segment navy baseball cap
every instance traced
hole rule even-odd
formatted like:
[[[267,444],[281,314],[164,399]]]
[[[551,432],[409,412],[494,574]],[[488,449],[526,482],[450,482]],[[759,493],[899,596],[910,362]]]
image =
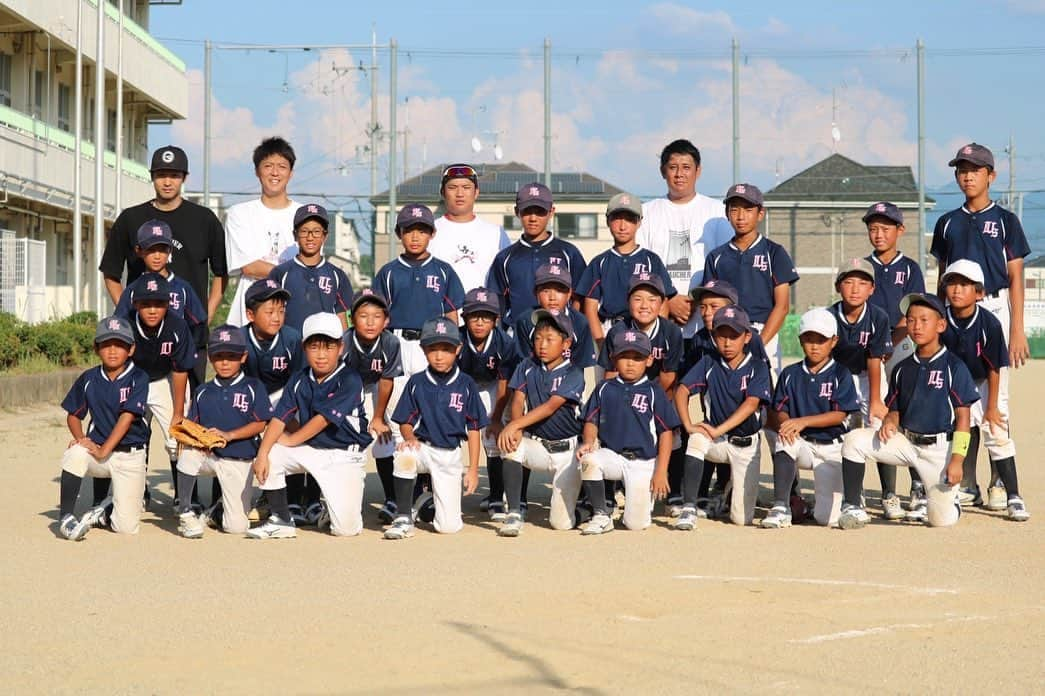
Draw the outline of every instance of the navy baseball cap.
[[[662,297],[666,297],[666,292],[662,278],[656,274],[641,272],[643,273],[633,274],[629,279],[628,297],[636,290],[640,288],[647,288],[653,290]]]
[[[387,314],[388,308],[388,300],[381,294],[374,291],[371,287],[361,288],[361,289],[355,293],[351,308],[351,313],[353,313],[361,306],[365,304],[374,304],[383,308]]]
[[[911,306],[920,305],[927,306],[934,310],[942,317],[946,318],[946,311],[942,300],[937,296],[926,293],[912,293],[905,296],[900,300],[899,307],[900,310],[905,316]]]
[[[422,204],[413,203],[402,206],[397,216],[395,228],[396,233],[399,234],[404,229],[411,226],[420,224],[428,227],[433,230],[435,229],[435,220],[432,211],[426,206]]]
[[[170,293],[169,284],[166,278],[159,273],[151,272],[140,275],[137,285],[137,288],[132,300],[136,302],[140,301],[163,300],[169,302],[170,298]]]
[[[517,192],[516,201],[516,210],[521,211],[530,207],[538,207],[546,211],[550,211],[553,206],[553,198],[551,190],[544,185],[538,182],[523,185]]]
[[[948,166],[952,167],[956,166],[961,162],[968,162],[977,166],[986,167],[993,170],[995,166],[993,152],[985,146],[973,142],[963,146],[958,151],[954,158],[948,162]]]
[[[611,357],[615,357],[620,354],[626,352],[636,352],[644,356],[649,356],[652,351],[651,341],[645,332],[629,328],[624,330],[618,331],[613,334],[613,338],[609,353]]]
[[[474,313],[485,312],[500,316],[501,311],[499,298],[497,294],[485,288],[480,287],[470,290],[465,296],[462,312],[463,317]]]
[[[750,332],[752,329],[748,315],[743,309],[737,306],[728,306],[721,308],[715,312],[712,321],[712,332],[723,326],[732,328],[740,333],[746,332]]]
[[[223,324],[212,330],[209,336],[207,349],[209,356],[223,353],[234,354],[242,354],[246,352],[246,343],[242,332],[240,328],[230,324]]]
[[[423,325],[421,330],[420,345],[424,347],[441,343],[446,343],[456,346],[461,345],[461,339],[459,330],[456,324],[444,316],[428,320]]]
[[[135,342],[130,324],[126,319],[113,315],[105,317],[97,323],[95,334],[94,343],[97,344],[114,339],[122,342],[129,346],[134,345]]]
[[[169,145],[160,148],[154,151],[151,162],[150,172],[154,172],[160,170],[168,170],[179,171],[186,174],[188,173],[188,159],[184,150],[176,146]]]
[[[165,245],[169,247],[173,247],[173,239],[171,227],[166,222],[159,220],[151,220],[144,223],[138,228],[136,238],[137,244],[143,251],[159,245]]]
[[[897,224],[903,224],[904,220],[902,211],[894,204],[886,201],[882,201],[871,205],[867,210],[861,220],[866,224],[875,217],[883,217]]]
[[[565,313],[558,310],[552,310],[540,308],[535,310],[531,313],[531,321],[535,327],[543,318],[550,321],[570,338],[574,333],[573,324],[570,318]]]
[[[318,220],[322,225],[324,229],[328,229],[329,223],[329,217],[327,211],[323,206],[316,204],[307,204],[301,206],[296,210],[293,223],[294,229],[296,229],[307,220],[312,219]]]
[[[267,278],[267,279],[255,281],[247,290],[244,297],[245,305],[249,308],[278,296],[282,297],[287,302],[291,297],[291,293],[274,280]]]
[[[549,284],[557,284],[564,287],[569,291],[572,291],[572,277],[568,268],[560,264],[544,264],[536,270],[534,284],[535,290],[542,285]]]
[[[734,305],[739,304],[739,296],[735,287],[727,281],[718,279],[707,280],[703,285],[691,289],[690,295],[695,302],[699,302],[702,297],[706,295],[712,295],[727,299]]]
[[[740,199],[757,206],[762,206],[764,202],[763,194],[759,188],[753,184],[743,183],[733,185],[729,188],[724,199],[724,204],[728,206],[730,200],[735,199]]]

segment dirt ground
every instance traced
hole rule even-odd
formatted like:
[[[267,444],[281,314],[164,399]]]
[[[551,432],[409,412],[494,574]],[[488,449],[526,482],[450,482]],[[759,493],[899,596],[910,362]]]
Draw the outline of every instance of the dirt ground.
[[[1045,386],[1045,362],[1036,362],[1013,375],[1013,418],[1022,491],[1034,518],[1025,524],[1007,522],[1002,514],[972,509],[950,530],[879,521],[860,531],[846,532],[805,525],[775,532],[704,520],[693,534],[673,532],[659,516],[650,530],[588,538],[547,528],[547,508],[531,505],[530,521],[520,539],[500,539],[478,509],[479,495],[465,499],[466,530],[445,538],[425,530],[403,543],[382,541],[374,510],[380,488],[375,475],[368,476],[367,530],[358,538],[340,539],[303,529],[296,540],[258,542],[212,532],[196,542],[179,538],[170,505],[169,473],[154,453],[151,481],[161,495],[136,538],[95,530],[80,544],[56,537],[58,459],[69,437],[57,406],[0,415],[0,486],[8,500],[0,553],[5,560],[0,597],[0,668],[8,693],[375,693],[533,692],[562,689],[593,693],[737,692],[1035,692],[1045,681],[1041,657],[1045,641],[1045,472],[1039,463],[1045,444],[1037,397]],[[547,504],[546,481],[535,479],[530,499]],[[771,466],[763,457],[763,499],[771,488]],[[876,472],[868,467],[868,495],[877,495]]]

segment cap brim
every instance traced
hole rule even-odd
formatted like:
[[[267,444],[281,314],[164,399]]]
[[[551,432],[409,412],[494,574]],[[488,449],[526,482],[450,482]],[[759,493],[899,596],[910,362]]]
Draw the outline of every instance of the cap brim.
[[[836,285],[847,277],[858,274],[868,279],[872,284],[876,281],[873,272],[869,273],[868,271],[860,269],[846,269],[838,274],[835,279],[835,283]]]
[[[251,297],[250,301],[264,302],[278,296],[282,296],[286,300],[290,300],[292,296],[290,292],[284,288],[280,288]]]
[[[640,282],[630,287],[628,291],[628,296],[638,289],[646,288],[652,290],[662,298],[666,297],[666,293],[662,289],[651,283],[647,282]]]
[[[109,332],[95,337],[93,342],[96,344],[102,343],[106,341],[116,339],[129,346],[135,344],[133,337],[128,337],[124,335]]]
[[[387,311],[388,309],[388,302],[381,297],[376,295],[367,295],[356,299],[351,306],[351,312],[355,312],[359,307],[365,304],[374,304],[380,306]]]
[[[919,293],[914,293],[904,296],[899,303],[899,308],[902,314],[906,315],[909,309],[913,305],[918,305],[927,306],[943,316],[943,314],[935,303],[943,304],[939,299],[927,294]]]
[[[948,167],[953,167],[962,162],[967,162],[979,167],[985,167],[993,169],[993,164],[969,157],[956,157],[948,162]]]
[[[499,315],[498,309],[488,304],[474,304],[472,305],[465,305],[462,309],[462,316],[466,316],[478,313],[487,313],[495,315]]]
[[[725,327],[731,328],[739,333],[750,332],[752,329],[750,325],[745,325],[731,320],[727,320],[714,325],[713,324],[712,332]]]
[[[549,212],[553,206],[553,204],[547,202],[539,199],[530,199],[516,203],[516,208],[521,211],[531,207],[537,207]]]
[[[608,209],[607,208],[606,215],[611,215],[615,213],[622,212],[627,212],[642,218],[642,213],[631,208],[623,206],[614,208]]]

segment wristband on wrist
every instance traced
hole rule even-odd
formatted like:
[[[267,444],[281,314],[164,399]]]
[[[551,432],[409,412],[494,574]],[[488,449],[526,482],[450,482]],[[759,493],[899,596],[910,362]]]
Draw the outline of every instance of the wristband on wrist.
[[[961,455],[962,457],[966,457],[969,447],[971,438],[969,432],[954,432],[953,436],[952,453]]]

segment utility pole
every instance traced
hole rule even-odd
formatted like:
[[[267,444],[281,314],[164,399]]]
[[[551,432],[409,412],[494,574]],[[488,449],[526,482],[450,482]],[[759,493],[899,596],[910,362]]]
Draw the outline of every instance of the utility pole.
[[[389,261],[395,258],[395,239],[394,228],[397,211],[396,171],[397,125],[397,57],[398,43],[393,38],[390,42],[390,103],[389,136],[390,140],[388,169],[389,189],[389,210],[386,228],[389,244]]]
[[[550,190],[551,186],[551,87],[551,39],[546,37],[544,43],[544,183]]]
[[[376,75],[377,67],[377,53],[376,28],[372,28],[371,61],[369,72],[371,92],[370,98],[371,104],[371,113],[369,127],[370,167],[370,194],[373,198],[377,193],[377,147],[379,126],[378,121],[378,84]],[[371,242],[371,253],[374,253],[373,236]]]
[[[732,117],[733,135],[733,183],[741,182],[740,173],[740,129],[739,120],[740,116],[739,73],[739,44],[735,36],[732,40]]]
[[[212,69],[212,45],[209,39],[204,43],[204,111],[203,156],[203,206],[210,208],[210,163],[211,155],[210,151],[211,129]]]
[[[75,313],[81,311],[82,301],[82,133],[83,107],[82,19],[83,0],[77,0],[76,49],[75,71],[74,148],[74,173],[73,252],[73,307]]]
[[[102,0],[97,3],[97,18],[94,121],[95,125],[94,141],[95,149],[95,209],[93,234],[94,266],[99,265],[102,255],[102,242],[104,234],[104,159],[106,140],[105,99],[105,54],[104,31],[106,18],[105,11],[106,3]],[[100,273],[95,273],[93,306],[99,317],[102,316],[102,297],[103,283]]]
[[[1008,175],[1008,200],[1007,207],[1011,210],[1015,210],[1015,199],[1016,195],[1015,178],[1015,171],[1014,166],[1015,162],[1014,145],[1014,139],[1010,133],[1007,150],[1009,170]]]
[[[115,155],[115,173],[114,206],[115,213],[118,215],[122,207],[122,171],[123,149],[123,43],[124,17],[124,0],[118,0],[117,6],[119,14],[118,23],[116,82]]]
[[[926,247],[925,238],[926,234],[925,173],[925,97],[924,93],[925,83],[924,44],[919,38],[916,45],[917,59],[917,115],[918,147],[918,217],[919,221],[918,250],[919,263],[922,269],[926,269]]]

